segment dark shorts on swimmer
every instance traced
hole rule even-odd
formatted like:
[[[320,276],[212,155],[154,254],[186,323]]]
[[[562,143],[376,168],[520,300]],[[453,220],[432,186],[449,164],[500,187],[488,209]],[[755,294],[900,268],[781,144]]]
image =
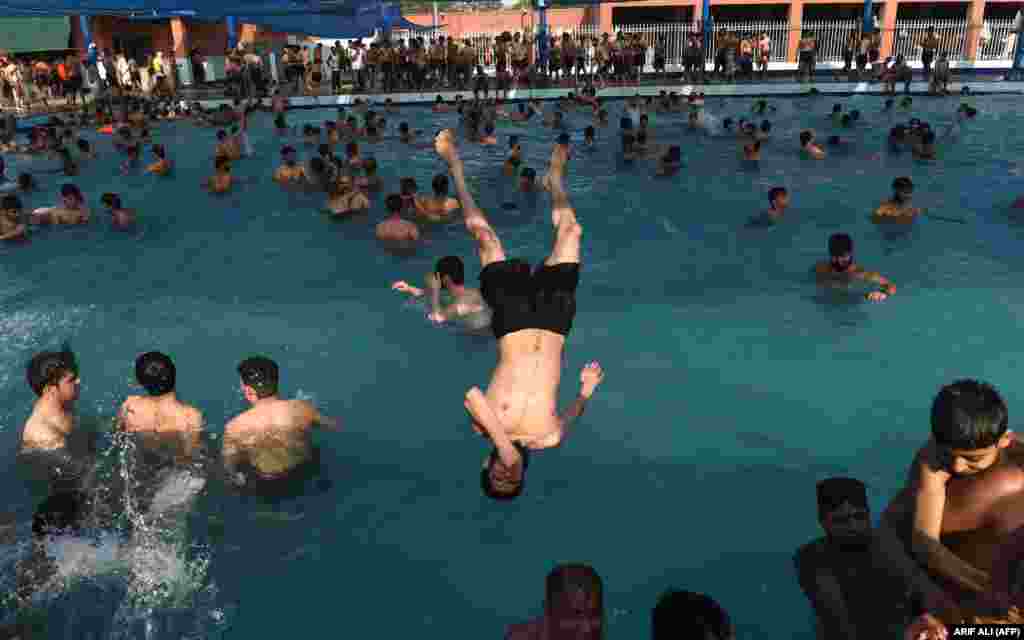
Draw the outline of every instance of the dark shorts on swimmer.
[[[564,263],[548,266],[542,263],[532,273],[529,263],[518,259],[512,259],[489,264],[482,270],[480,278],[482,296],[493,311],[492,328],[495,337],[500,340],[505,335],[525,329],[541,329],[567,336],[571,329],[576,310],[576,291],[579,281],[580,263]]]

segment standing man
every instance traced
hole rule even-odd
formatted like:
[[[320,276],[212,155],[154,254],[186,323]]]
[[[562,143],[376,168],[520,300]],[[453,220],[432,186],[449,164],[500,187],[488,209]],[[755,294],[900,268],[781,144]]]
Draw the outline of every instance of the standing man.
[[[328,66],[330,70],[331,76],[332,89],[335,94],[340,94],[341,90],[341,66],[343,55],[342,45],[340,40],[336,40],[335,44],[331,49],[328,56]]]
[[[572,421],[582,415],[585,405],[603,379],[603,371],[596,361],[585,366],[580,375],[581,388],[573,404],[559,415],[556,404],[566,337],[571,329],[576,309],[575,293],[578,284],[581,229],[564,187],[564,170],[569,154],[568,144],[556,144],[545,183],[553,198],[552,221],[557,233],[551,255],[533,271],[523,259],[507,259],[502,244],[467,187],[464,168],[451,131],[442,131],[435,140],[435,150],[448,164],[464,212],[466,228],[478,243],[483,270],[480,277],[482,298],[493,311],[492,329],[498,341],[499,360],[486,393],[474,386],[466,392],[464,403],[477,432],[490,438],[495,446],[480,477],[485,494],[495,499],[512,499],[522,492],[529,450],[556,447],[565,439]]]

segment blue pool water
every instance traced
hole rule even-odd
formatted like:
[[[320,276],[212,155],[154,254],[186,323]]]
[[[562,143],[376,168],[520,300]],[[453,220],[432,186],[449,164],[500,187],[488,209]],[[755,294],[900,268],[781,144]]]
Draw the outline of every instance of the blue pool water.
[[[913,113],[881,114],[879,97],[781,99],[759,172],[740,171],[736,142],[685,134],[680,116],[656,116],[658,142],[682,141],[687,170],[672,180],[654,180],[648,163],[628,168],[615,161],[616,128],[600,129],[597,150],[574,157],[567,182],[585,232],[577,320],[568,341],[562,398],[571,399],[583,363],[600,359],[607,377],[564,447],[534,457],[525,496],[511,504],[495,504],[481,496],[478,473],[487,449],[471,429],[461,403],[467,387],[486,384],[495,361],[493,340],[430,327],[422,311],[388,287],[396,279],[421,280],[438,256],[458,253],[475,279],[479,266],[471,240],[458,224],[428,234],[429,242],[415,257],[398,258],[377,249],[372,227],[383,215],[379,198],[368,220],[333,224],[318,213],[323,196],[284,193],[269,181],[279,144],[265,115],[253,122],[257,158],[236,164],[236,175],[254,181],[218,199],[197,188],[211,163],[214,131],[185,125],[156,127],[178,168],[174,180],[116,176],[110,150],[77,180],[96,209],[100,193],[116,190],[141,213],[141,233],[133,237],[94,223],[89,229],[40,229],[26,247],[0,247],[0,455],[12,461],[33,399],[23,377],[30,354],[71,338],[82,367],[81,415],[110,417],[133,387],[133,361],[144,350],[165,350],[177,361],[179,397],[204,409],[212,439],[243,406],[234,366],[247,355],[264,354],[278,360],[284,395],[308,397],[344,422],[344,432],[320,437],[322,473],[302,497],[269,501],[234,495],[212,479],[188,518],[188,533],[116,562],[113,542],[64,554],[118,565],[116,570],[81,569],[81,578],[45,602],[52,638],[294,637],[325,633],[395,638],[426,632],[439,637],[499,637],[505,626],[540,613],[544,576],[557,562],[588,561],[605,579],[610,639],[647,637],[650,609],[661,590],[673,586],[709,592],[734,614],[741,637],[812,638],[811,616],[792,572],[792,550],[817,534],[813,483],[829,474],[854,474],[868,483],[876,512],[898,488],[915,446],[927,436],[927,410],[938,387],[964,375],[996,383],[1012,407],[1020,406],[1017,332],[1024,223],[1007,205],[1023,191],[1018,97],[974,97],[980,116],[930,164],[879,153],[889,123],[921,116],[943,131],[958,102],[919,98]],[[522,135],[528,164],[541,172],[554,135],[536,126],[502,126],[498,148],[463,148],[471,181],[510,255],[542,260],[552,243],[548,199],[518,195],[498,169],[511,133]],[[889,276],[900,289],[891,301],[873,305],[818,291],[807,276],[831,232],[851,232],[860,262]],[[802,127],[830,132],[826,115],[837,100],[865,113],[851,154],[815,163],[798,158],[795,138]],[[895,176],[911,175],[918,204],[966,225],[925,219],[906,234],[885,233],[866,219]],[[406,152],[391,141],[369,146],[391,191],[403,175],[414,175],[423,190],[443,165],[430,151]],[[776,229],[743,229],[747,217],[765,208],[767,189],[778,184],[791,190],[791,220]],[[35,503],[12,463],[1,476],[2,495],[25,534]],[[456,118],[408,108],[389,118],[392,129],[403,119],[430,132]],[[751,100],[713,101],[707,107],[715,115],[745,116]],[[28,208],[51,205],[62,180],[44,177],[46,193],[31,197]],[[293,125],[330,118],[333,112],[289,113]],[[588,123],[578,114],[568,120],[577,132]],[[3,571],[13,573],[12,553],[4,553]]]

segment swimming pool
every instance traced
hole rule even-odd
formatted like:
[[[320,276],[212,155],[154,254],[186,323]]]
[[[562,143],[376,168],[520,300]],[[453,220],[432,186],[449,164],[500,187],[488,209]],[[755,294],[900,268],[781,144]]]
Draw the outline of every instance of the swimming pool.
[[[475,279],[479,264],[471,241],[459,225],[432,232],[424,249],[409,259],[382,253],[373,240],[373,226],[383,215],[379,197],[369,221],[329,222],[319,212],[323,196],[284,193],[269,181],[278,146],[267,116],[256,117],[252,139],[259,157],[236,164],[236,175],[260,180],[217,199],[196,188],[208,172],[215,130],[160,125],[157,136],[178,166],[175,180],[116,176],[109,152],[77,179],[96,210],[100,193],[116,190],[141,214],[138,238],[95,224],[86,229],[43,229],[24,247],[1,247],[0,454],[12,461],[32,399],[22,368],[32,353],[71,338],[82,367],[81,415],[110,417],[132,386],[134,357],[152,348],[170,353],[177,363],[179,396],[203,409],[213,434],[243,408],[234,366],[248,354],[266,354],[280,363],[284,395],[306,397],[344,421],[344,432],[320,438],[323,473],[303,497],[273,501],[235,496],[212,480],[189,520],[190,541],[135,572],[151,578],[170,574],[180,586],[177,594],[141,599],[154,581],[89,578],[49,602],[50,637],[269,637],[338,631],[387,638],[419,633],[490,637],[540,612],[544,574],[557,562],[588,561],[604,577],[610,638],[646,638],[650,610],[662,589],[672,586],[710,592],[735,616],[741,637],[812,638],[811,615],[792,572],[791,554],[816,534],[814,482],[829,474],[852,474],[867,482],[877,512],[900,485],[914,448],[927,436],[927,410],[938,387],[964,375],[988,379],[1016,406],[1018,287],[1024,219],[1012,217],[1007,204],[1022,192],[1018,96],[972,98],[981,113],[933,165],[878,153],[890,123],[916,116],[944,126],[960,100],[916,99],[913,113],[880,114],[880,97],[781,99],[759,172],[740,171],[737,144],[682,133],[682,116],[656,116],[658,141],[682,140],[686,171],[668,182],[652,178],[649,164],[629,168],[614,160],[619,102],[593,153],[577,152],[567,182],[585,232],[578,315],[568,343],[562,398],[570,399],[582,364],[598,358],[607,377],[564,447],[535,456],[525,495],[513,504],[496,505],[480,495],[478,471],[487,451],[465,418],[461,396],[469,386],[486,384],[495,361],[494,341],[430,327],[422,311],[388,288],[395,279],[420,279],[441,254],[461,254]],[[554,135],[536,126],[502,126],[497,148],[464,148],[468,175],[510,255],[543,259],[552,242],[547,199],[518,195],[499,169],[509,134],[522,135],[527,163],[541,171]],[[859,261],[891,278],[900,289],[891,301],[873,305],[819,292],[806,275],[831,233],[842,230],[854,236]],[[907,234],[883,233],[866,219],[897,174],[913,177],[917,203],[967,224],[925,220]],[[797,157],[796,133],[808,125],[825,135],[833,102],[860,109],[868,125],[854,131],[855,151],[816,164]],[[402,175],[414,175],[423,190],[443,164],[425,150],[401,157],[393,141],[370,146],[390,190]],[[747,217],[765,208],[767,189],[778,184],[791,190],[790,221],[773,229],[743,229]],[[3,494],[26,531],[34,504],[12,464],[3,469]],[[430,132],[457,119],[406,107],[388,126],[405,120]],[[707,100],[717,116],[748,114],[751,100]],[[52,204],[62,181],[44,177],[46,192],[25,203],[30,208]],[[289,113],[292,125],[333,117],[332,110]],[[577,132],[587,123],[577,114],[568,120]]]

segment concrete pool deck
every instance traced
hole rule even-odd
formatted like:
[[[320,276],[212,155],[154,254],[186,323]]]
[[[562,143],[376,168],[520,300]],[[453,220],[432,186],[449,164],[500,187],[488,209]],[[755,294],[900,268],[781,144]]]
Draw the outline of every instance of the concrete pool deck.
[[[787,97],[806,96],[813,86],[822,96],[883,95],[882,84],[863,82],[827,82],[802,84],[793,82],[756,82],[725,84],[642,84],[638,86],[609,87],[598,91],[598,96],[605,99],[621,99],[636,96],[652,96],[664,91],[688,95],[695,92],[715,97]],[[388,99],[397,104],[432,104],[440,94],[446,102],[454,101],[457,94],[467,99],[472,97],[472,91],[444,91],[309,96],[289,97],[291,108],[319,108],[351,105],[358,98],[378,105]],[[1024,94],[1024,82],[978,80],[950,82],[950,97],[958,98],[963,87],[970,87],[971,95]],[[578,89],[563,87],[542,89],[515,89],[508,92],[507,101],[535,99],[548,100],[562,97]],[[928,82],[912,82],[910,96],[928,96]],[[206,109],[233,103],[230,98],[199,100]],[[903,95],[902,87],[897,85],[896,97]]]

